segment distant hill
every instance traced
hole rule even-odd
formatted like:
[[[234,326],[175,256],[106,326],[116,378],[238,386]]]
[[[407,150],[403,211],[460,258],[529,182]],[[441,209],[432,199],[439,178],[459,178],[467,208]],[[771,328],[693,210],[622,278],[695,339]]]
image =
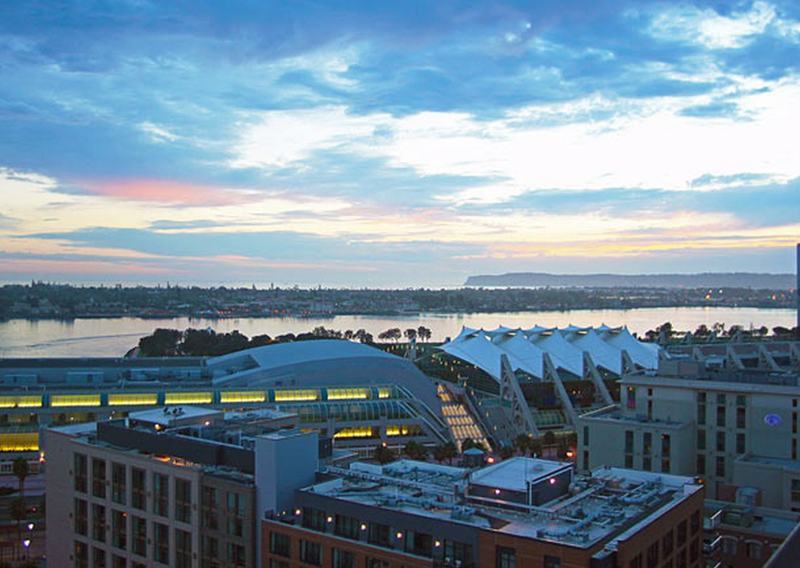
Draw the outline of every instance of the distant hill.
[[[748,273],[744,272],[730,273],[666,274],[585,274],[581,275],[540,273],[509,273],[497,275],[478,275],[468,277],[464,286],[481,287],[601,287],[682,288],[745,288],[782,290],[794,288],[796,280],[795,274]]]

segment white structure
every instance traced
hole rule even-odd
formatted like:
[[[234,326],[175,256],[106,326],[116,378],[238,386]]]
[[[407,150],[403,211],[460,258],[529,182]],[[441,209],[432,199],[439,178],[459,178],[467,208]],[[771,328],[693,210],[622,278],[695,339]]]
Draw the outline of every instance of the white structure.
[[[615,375],[621,375],[626,368],[632,364],[641,369],[654,369],[658,367],[659,347],[654,344],[640,342],[624,327],[613,328],[603,325],[597,328],[591,327],[583,328],[572,326],[562,329],[535,326],[529,329],[512,329],[501,326],[493,330],[475,329],[464,327],[459,335],[441,347],[443,351],[481,369],[499,382],[501,375],[501,356],[506,355],[513,370],[523,372],[541,381],[546,378],[545,354],[549,357],[556,369],[582,378],[585,374],[587,355],[593,366]]]

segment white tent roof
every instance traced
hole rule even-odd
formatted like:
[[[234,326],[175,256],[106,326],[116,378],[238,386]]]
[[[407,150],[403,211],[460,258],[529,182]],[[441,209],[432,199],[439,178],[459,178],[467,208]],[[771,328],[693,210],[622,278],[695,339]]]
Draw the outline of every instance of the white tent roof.
[[[522,371],[536,378],[544,378],[544,354],[547,353],[555,366],[578,376],[583,373],[583,352],[588,352],[595,364],[615,374],[622,373],[622,349],[626,350],[636,365],[650,369],[657,367],[659,346],[640,342],[625,327],[615,328],[603,325],[597,328],[583,328],[572,326],[562,329],[537,326],[527,329],[514,329],[503,326],[487,331],[464,327],[456,338],[442,346],[442,350],[485,371],[499,381],[501,371],[500,358],[506,354],[513,369]]]
[[[574,346],[582,352],[589,352],[595,365],[602,367],[616,374],[620,374],[622,369],[622,357],[620,349],[607,343],[591,328],[582,329],[571,326],[564,333],[565,338]]]
[[[601,334],[602,339],[607,343],[616,347],[621,350],[626,350],[635,364],[648,369],[658,368],[659,349],[658,345],[651,343],[644,343],[637,340],[629,331],[626,327],[614,329],[609,328]]]

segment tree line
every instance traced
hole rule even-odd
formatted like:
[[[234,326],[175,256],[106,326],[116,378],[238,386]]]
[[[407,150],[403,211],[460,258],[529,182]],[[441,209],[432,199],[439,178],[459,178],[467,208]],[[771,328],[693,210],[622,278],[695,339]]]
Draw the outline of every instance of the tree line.
[[[218,356],[250,348],[274,344],[323,339],[343,339],[368,344],[373,343],[373,336],[363,329],[340,331],[318,326],[311,331],[297,334],[288,333],[272,337],[266,334],[257,335],[250,338],[237,330],[218,334],[212,329],[190,329],[183,330],[159,328],[154,333],[139,340],[138,347],[138,355],[144,357],[187,356]]]

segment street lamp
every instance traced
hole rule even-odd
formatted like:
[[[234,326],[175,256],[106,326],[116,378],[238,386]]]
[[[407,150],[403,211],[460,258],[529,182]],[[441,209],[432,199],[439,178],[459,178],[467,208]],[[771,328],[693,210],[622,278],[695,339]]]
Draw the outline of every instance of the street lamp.
[[[30,532],[31,531],[33,530],[35,526],[33,522],[31,522],[27,524],[27,528]]]
[[[30,558],[29,553],[29,549],[31,544],[31,540],[29,539],[24,539],[23,541],[23,545],[25,549],[25,556],[27,561]]]

